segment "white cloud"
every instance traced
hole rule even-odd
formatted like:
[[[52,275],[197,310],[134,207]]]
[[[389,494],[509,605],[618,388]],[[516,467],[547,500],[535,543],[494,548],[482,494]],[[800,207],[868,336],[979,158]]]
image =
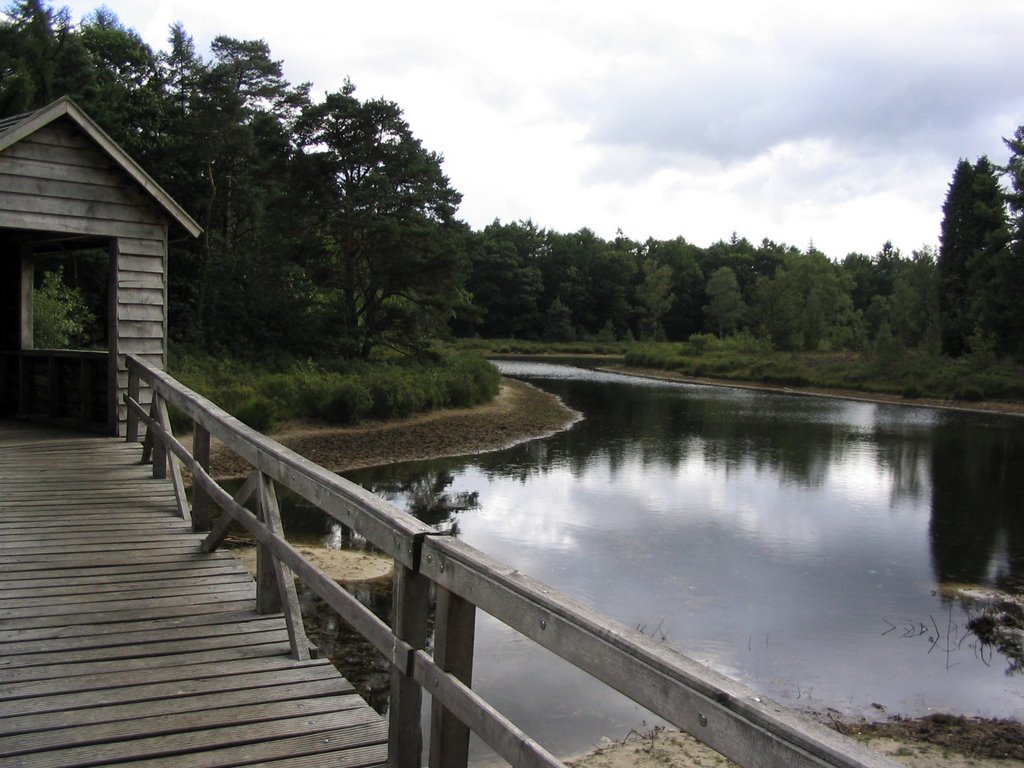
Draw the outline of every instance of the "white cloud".
[[[941,203],[957,159],[988,153],[997,163],[1006,158],[1001,139],[1024,121],[1024,97],[1016,80],[1024,67],[1024,49],[1017,38],[1024,25],[1024,6],[1012,0],[912,2],[871,0],[842,6],[817,2],[724,2],[703,5],[655,2],[467,2],[307,5],[291,10],[263,3],[109,0],[110,8],[155,46],[163,47],[170,23],[181,21],[203,51],[215,34],[266,39],[292,82],[312,81],[314,95],[335,90],[350,76],[360,96],[396,100],[424,145],[446,156],[446,171],[464,196],[461,214],[472,226],[524,218],[563,232],[588,227],[608,238],[619,228],[633,238],[682,236],[702,246],[736,231],[754,241],[767,237],[803,247],[811,240],[836,259],[853,250],[874,253],[887,238],[906,251],[937,240]],[[79,16],[96,6],[75,1],[72,12]]]

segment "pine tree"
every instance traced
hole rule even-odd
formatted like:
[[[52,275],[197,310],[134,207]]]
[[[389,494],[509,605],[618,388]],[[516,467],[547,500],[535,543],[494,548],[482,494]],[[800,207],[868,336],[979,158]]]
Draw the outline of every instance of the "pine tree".
[[[948,355],[959,356],[968,351],[968,339],[978,330],[990,333],[997,302],[997,275],[1008,239],[1004,196],[999,184],[996,167],[983,155],[973,166],[963,158],[957,165],[944,203],[938,264],[939,280],[939,303],[942,349]]]

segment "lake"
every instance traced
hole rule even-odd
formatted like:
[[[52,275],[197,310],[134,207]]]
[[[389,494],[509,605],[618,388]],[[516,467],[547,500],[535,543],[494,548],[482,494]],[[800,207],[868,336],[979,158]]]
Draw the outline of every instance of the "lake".
[[[981,611],[946,597],[949,584],[970,584],[1024,592],[1024,421],[1020,418],[638,379],[565,365],[504,361],[500,369],[557,395],[585,418],[566,432],[492,453],[351,472],[347,476],[435,526],[668,645],[790,706],[855,716],[920,715],[936,711],[991,717],[1019,717],[1024,710],[1024,677],[1018,664],[969,632],[967,622]],[[489,618],[479,619],[474,688],[555,754],[567,756],[653,723],[647,713]]]

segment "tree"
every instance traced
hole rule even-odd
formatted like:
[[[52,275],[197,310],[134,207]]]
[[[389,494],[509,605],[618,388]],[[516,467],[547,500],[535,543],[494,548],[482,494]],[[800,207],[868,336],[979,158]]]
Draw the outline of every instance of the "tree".
[[[724,266],[716,270],[708,281],[707,288],[708,303],[704,308],[708,326],[720,337],[730,334],[738,328],[744,319],[747,309],[742,297],[736,275],[730,267]]]
[[[668,338],[681,340],[701,331],[703,327],[703,307],[706,302],[705,287],[705,278],[697,260],[700,249],[680,237],[670,241],[648,240],[641,249],[642,258],[649,258],[670,268],[672,276],[671,290],[675,300],[662,318],[662,324]]]
[[[778,349],[816,351],[824,347],[854,347],[860,340],[855,314],[850,296],[853,280],[844,268],[828,259],[822,252],[813,250],[805,254],[794,252],[787,254],[784,266],[778,269],[773,278],[760,278],[755,288],[754,316],[758,318],[758,333],[768,337]]]
[[[1021,307],[1020,297],[1024,295],[1024,126],[1019,126],[1012,139],[1003,139],[1010,153],[1007,165],[1001,170],[1008,179],[1010,188],[1005,197],[1010,215],[1010,236],[1008,246],[1000,252],[993,270],[994,283],[993,287],[992,320],[998,353],[1011,355],[1018,360],[1024,360],[1024,311]]]
[[[80,97],[94,86],[95,68],[71,22],[69,9],[54,10],[39,0],[22,0],[13,4],[5,11],[6,18],[0,22],[0,116],[11,115],[39,108],[64,95]]]
[[[640,262],[641,281],[636,290],[636,298],[638,321],[638,339],[658,339],[664,337],[663,318],[671,309],[675,299],[672,289],[672,269],[667,265],[658,263],[649,257]]]
[[[359,101],[350,82],[341,91],[328,95],[322,104],[307,107],[298,126],[311,177],[324,203],[316,222],[319,249],[308,265],[320,291],[318,299],[325,323],[324,338],[336,339],[338,354],[367,358],[377,345],[384,344],[407,350],[417,350],[431,337],[442,332],[455,309],[467,300],[464,291],[464,226],[454,218],[461,197],[441,170],[442,156],[425,149],[413,135],[397,104],[381,99]]]
[[[998,295],[997,275],[1009,237],[1006,220],[1005,203],[995,168],[984,155],[973,166],[963,158],[957,165],[944,202],[938,262],[939,284],[939,306],[942,352],[954,356],[962,355],[968,348],[967,340],[978,326],[989,331],[993,313],[999,312],[992,304]]]
[[[162,75],[156,55],[134,30],[124,27],[114,13],[106,8],[100,8],[85,18],[78,30],[77,37],[89,57],[93,71],[90,86],[85,92],[76,94],[81,106],[135,159],[150,169],[163,154],[161,143],[166,136],[165,127]]]
[[[483,336],[493,338],[535,338],[540,328],[540,314],[538,302],[543,286],[537,258],[544,245],[545,233],[529,221],[502,225],[496,220],[473,239],[474,243],[470,253],[470,268],[467,287],[482,316],[479,327]]]
[[[556,297],[545,312],[544,327],[542,337],[546,342],[574,341],[576,337],[572,322],[572,314],[570,309]]]

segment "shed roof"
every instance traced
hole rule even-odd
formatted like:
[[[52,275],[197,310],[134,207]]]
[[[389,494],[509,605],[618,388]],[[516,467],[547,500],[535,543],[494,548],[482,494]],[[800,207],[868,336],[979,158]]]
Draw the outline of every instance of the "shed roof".
[[[71,120],[87,135],[165,211],[172,219],[193,236],[198,236],[202,229],[180,205],[94,121],[69,97],[65,96],[42,108],[32,112],[0,119],[0,152],[56,120],[65,117]]]

